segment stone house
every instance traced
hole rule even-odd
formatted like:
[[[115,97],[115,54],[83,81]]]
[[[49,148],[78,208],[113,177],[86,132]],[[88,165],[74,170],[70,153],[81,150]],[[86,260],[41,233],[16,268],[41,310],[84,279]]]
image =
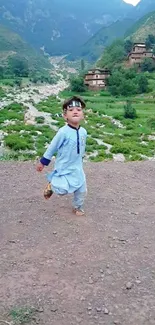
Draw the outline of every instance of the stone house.
[[[132,50],[129,54],[128,57],[128,61],[130,66],[132,66],[134,64],[139,64],[146,58],[150,58],[155,59],[155,56],[153,54],[152,49],[148,50],[147,51],[145,43],[134,43]]]
[[[107,69],[103,69],[95,68],[90,70],[89,70],[87,74],[86,73],[84,80],[84,84],[89,88],[87,89],[94,90],[98,90],[105,89],[106,85],[106,80],[110,75],[110,71]]]

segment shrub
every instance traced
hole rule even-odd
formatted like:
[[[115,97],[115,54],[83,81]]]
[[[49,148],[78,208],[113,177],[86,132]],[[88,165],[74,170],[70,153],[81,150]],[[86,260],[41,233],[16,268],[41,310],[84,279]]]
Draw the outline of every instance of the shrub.
[[[155,130],[155,117],[150,117],[147,121],[148,126],[153,130]]]
[[[34,149],[32,141],[29,140],[32,140],[31,137],[25,137],[25,135],[23,139],[23,137],[19,137],[19,135],[17,134],[11,134],[7,136],[6,136],[4,140],[6,145],[6,146],[15,151],[22,150],[32,150]]]
[[[75,76],[77,77],[72,77],[70,80],[70,85],[71,91],[81,93],[81,92],[85,92],[86,88],[84,84],[84,78],[79,76]]]
[[[137,117],[136,110],[132,105],[130,101],[127,101],[125,106],[124,107],[124,117],[126,118],[135,119]]]
[[[124,143],[119,143],[121,144],[117,144],[112,147],[111,152],[112,153],[116,154],[119,153],[125,154],[129,154],[131,150],[130,146]]]
[[[35,118],[35,121],[39,124],[43,124],[45,119],[43,116],[39,116]]]

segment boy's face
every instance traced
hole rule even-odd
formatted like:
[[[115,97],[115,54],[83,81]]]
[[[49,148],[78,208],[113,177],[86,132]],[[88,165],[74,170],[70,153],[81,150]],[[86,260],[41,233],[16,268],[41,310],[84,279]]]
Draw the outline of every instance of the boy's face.
[[[83,110],[81,106],[75,106],[69,105],[65,111],[63,117],[64,115],[64,118],[67,122],[73,124],[73,125],[77,125],[81,122],[80,121],[84,119],[84,117]]]

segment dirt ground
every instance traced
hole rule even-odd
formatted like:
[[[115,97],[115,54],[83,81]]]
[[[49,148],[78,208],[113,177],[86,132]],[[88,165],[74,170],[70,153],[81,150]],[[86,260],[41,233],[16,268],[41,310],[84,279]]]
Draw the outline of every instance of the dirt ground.
[[[85,207],[86,217],[75,217],[71,211],[71,197],[61,197],[54,196],[49,201],[45,201],[42,196],[42,192],[45,182],[45,173],[37,174],[34,163],[26,162],[0,162],[0,319],[7,319],[7,313],[13,308],[26,306],[35,308],[35,315],[29,324],[52,325],[96,325],[155,325],[155,162],[147,162],[133,163],[85,163],[88,186],[88,193]]]

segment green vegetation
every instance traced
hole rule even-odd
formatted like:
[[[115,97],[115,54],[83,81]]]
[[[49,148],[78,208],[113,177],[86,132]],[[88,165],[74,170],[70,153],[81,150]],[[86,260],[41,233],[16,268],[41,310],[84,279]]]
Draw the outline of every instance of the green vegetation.
[[[97,65],[101,68],[107,67],[107,68],[111,69],[118,65],[120,66],[120,63],[127,59],[126,44],[124,40],[115,40],[111,45],[106,48],[101,58],[98,62]]]
[[[4,84],[12,86],[15,84],[19,86],[21,85],[21,78],[26,77],[30,78],[33,82],[37,82],[37,81],[53,83],[55,80],[51,78],[49,70],[52,66],[47,58],[40,52],[35,50],[22,39],[19,35],[14,33],[5,27],[0,24],[0,81],[4,80]],[[8,79],[7,83],[4,79]]]
[[[25,118],[24,117],[25,108],[22,104],[14,103],[0,110],[0,123],[4,123],[6,120],[21,121]]]
[[[100,161],[112,159],[112,154],[116,154],[123,153],[127,161],[140,160],[144,159],[147,157],[153,157],[155,153],[155,130],[154,105],[155,103],[154,88],[152,88],[152,93],[146,96],[142,95],[134,97],[114,97],[104,90],[99,93],[88,92],[86,93],[81,93],[87,104],[87,108],[85,114],[87,123],[82,125],[87,129],[88,134],[87,147],[87,153],[91,161]],[[61,97],[67,97],[73,94],[64,90]],[[109,153],[108,148],[108,144],[112,146]],[[148,80],[148,81],[150,85],[150,80]],[[150,137],[152,134],[153,138]]]
[[[108,80],[108,89],[111,94],[115,96],[121,96],[119,95],[125,96],[129,96],[148,92],[149,88],[148,87],[149,83],[146,75],[142,73],[137,73],[135,68],[131,69],[125,69],[121,68],[119,69],[115,69],[113,70],[111,75]]]
[[[119,65],[126,62],[128,53],[131,51],[133,43],[136,42],[145,42],[148,50],[152,47],[154,47],[155,41],[155,11],[148,14],[135,23],[125,34],[125,37],[121,39],[117,39],[112,43],[105,49],[103,54],[97,64],[98,64],[99,67],[107,67],[111,69],[118,65]],[[147,69],[143,69],[144,72]],[[150,71],[154,70],[154,68],[151,70]]]
[[[19,308],[11,310],[10,314],[13,324],[14,325],[20,325],[29,323],[32,319],[33,315],[34,317],[35,310],[34,308],[22,307],[24,308]]]
[[[85,43],[76,53],[77,57],[82,57],[87,60],[93,62],[94,62],[100,57],[103,52],[103,50],[113,42],[116,38],[120,38],[123,37],[128,28],[134,23],[131,19],[123,19],[125,20],[117,21],[115,22],[106,27],[103,27]],[[72,55],[68,57],[71,58],[75,57]]]
[[[81,122],[88,132],[87,149],[87,157],[93,161],[99,161],[113,159],[113,155],[122,153],[127,161],[140,160],[155,156],[155,120],[154,116],[155,96],[155,73],[151,73],[137,74],[135,69],[122,69],[115,69],[109,79],[108,91],[92,92],[91,91],[79,92],[86,102],[85,116],[86,121]],[[62,117],[62,106],[61,99],[72,96],[76,93],[68,89],[62,92],[59,99],[55,96],[51,96],[46,100],[44,100],[36,105],[41,115],[35,119],[36,125],[24,125],[24,116],[26,108],[22,104],[14,103],[0,110],[0,117],[1,129],[4,133],[3,139],[6,149],[6,153],[2,159],[18,159],[22,160],[33,159],[38,156],[42,155],[55,134],[55,128],[63,126],[65,122]],[[46,125],[46,119],[42,116],[41,112],[49,113],[52,119],[51,124]],[[112,89],[117,90],[117,96],[111,96]]]
[[[71,77],[70,80],[70,89],[72,92],[76,92],[80,93],[81,92],[85,92],[86,90],[86,86],[84,84],[84,80],[83,76],[73,76],[75,77]]]
[[[91,161],[99,161],[112,159],[113,154],[123,153],[127,160],[140,160],[146,157],[153,157],[155,154],[155,141],[150,136],[155,137],[155,119],[154,117],[155,93],[153,88],[149,97],[141,96],[127,97],[113,97],[107,92],[102,91],[98,93],[89,92],[81,93],[87,105],[85,112],[85,117],[87,123],[83,122],[83,126],[87,129],[88,134],[87,147],[87,154]],[[37,156],[40,156],[44,153],[46,146],[52,139],[56,132],[47,125],[44,124],[45,120],[39,117],[36,119],[37,125],[25,125],[23,121],[23,115],[24,107],[15,104],[10,107],[2,109],[0,112],[4,112],[1,117],[2,130],[8,134],[4,136],[4,141],[5,145],[9,150],[6,154],[3,159],[33,159]],[[45,112],[51,113],[52,118],[56,120],[56,126],[60,127],[64,125],[64,121],[61,115],[61,104],[59,100],[53,96],[37,105],[38,109]],[[60,95],[65,98],[73,94],[71,91],[65,91]],[[16,124],[6,125],[4,121],[8,119]],[[107,150],[109,145],[111,145],[111,149]],[[17,121],[17,113],[20,118]]]
[[[125,38],[129,38],[134,42],[145,42],[149,34],[153,34],[155,37],[155,11],[151,12],[148,13],[148,14],[144,16],[140,19],[130,28],[129,28],[125,34]]]
[[[59,101],[56,97],[57,96],[52,96],[48,97],[48,99],[41,102],[36,105],[36,106],[39,111],[48,112],[46,113],[51,113],[52,117],[53,118],[55,114],[60,113],[62,112],[61,105],[60,99]]]
[[[135,119],[137,116],[136,110],[132,105],[130,101],[127,101],[126,105],[124,107],[124,117],[130,119]]]
[[[2,87],[0,87],[0,99],[4,97],[5,97],[5,93]]]

